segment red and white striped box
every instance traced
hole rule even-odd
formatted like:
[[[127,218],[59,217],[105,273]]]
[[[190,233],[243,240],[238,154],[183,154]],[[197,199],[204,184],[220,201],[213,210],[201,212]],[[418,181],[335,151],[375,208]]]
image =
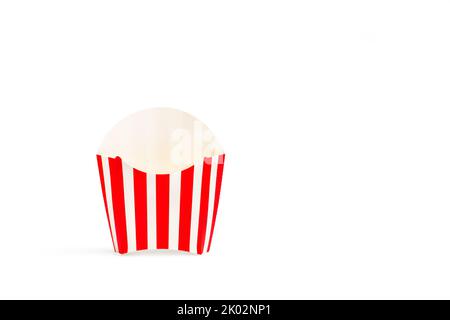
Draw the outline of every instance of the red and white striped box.
[[[214,230],[220,194],[225,154],[213,157],[205,158],[202,163],[198,163],[180,172],[169,174],[152,174],[143,172],[133,168],[123,162],[120,157],[112,158],[97,155],[97,159],[104,202],[113,244],[115,251],[123,254],[129,252],[151,249],[167,249],[185,251],[200,254],[204,252],[209,252]]]
[[[199,254],[209,252],[215,227],[221,188],[225,153],[208,157],[204,157],[187,168],[176,172],[162,174],[146,172],[132,167],[119,156],[113,157],[97,154],[97,160],[101,184],[102,193],[114,251],[123,254],[136,251],[166,249],[184,251]]]

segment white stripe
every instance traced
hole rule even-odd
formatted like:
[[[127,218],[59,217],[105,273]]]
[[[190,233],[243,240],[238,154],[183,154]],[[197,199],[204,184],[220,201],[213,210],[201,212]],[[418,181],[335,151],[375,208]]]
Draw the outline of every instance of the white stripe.
[[[217,167],[218,161],[218,157],[216,156],[212,158],[211,170],[210,181],[209,196],[208,213],[206,231],[204,247],[204,252],[206,251],[208,247],[211,229],[214,205],[215,192],[216,180]]]
[[[203,161],[197,163],[194,168],[193,190],[192,203],[191,229],[190,232],[190,252],[197,253],[197,241],[198,235],[199,215],[201,196],[202,177],[203,169]]]
[[[179,228],[180,204],[180,198],[181,176],[181,172],[178,172],[170,174],[170,190],[169,199],[170,203],[169,208],[169,249],[174,250],[178,250]]]
[[[156,175],[154,174],[147,173],[147,204],[148,238],[148,249],[156,249],[156,229],[157,231],[156,224]]]
[[[136,238],[135,215],[134,190],[134,185],[133,168],[124,163],[122,166],[123,172],[124,194],[125,206],[126,224],[127,234],[128,248],[128,252],[136,251]]]
[[[101,156],[104,176],[105,189],[107,206],[108,206],[108,211],[110,222],[113,240],[114,246],[118,252],[118,250],[116,232],[115,225],[114,214],[112,202],[111,188],[110,175],[110,171],[109,166],[108,157],[105,157]]]

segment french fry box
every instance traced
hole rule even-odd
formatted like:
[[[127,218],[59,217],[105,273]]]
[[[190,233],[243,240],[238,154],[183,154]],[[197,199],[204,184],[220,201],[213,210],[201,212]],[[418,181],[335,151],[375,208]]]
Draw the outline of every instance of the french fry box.
[[[107,134],[97,154],[97,159],[103,198],[114,250],[122,254],[141,250],[164,249],[185,251],[197,254],[209,252],[214,232],[221,188],[225,154],[209,129],[201,122],[187,113],[169,108],[156,108],[138,112],[122,120]]]

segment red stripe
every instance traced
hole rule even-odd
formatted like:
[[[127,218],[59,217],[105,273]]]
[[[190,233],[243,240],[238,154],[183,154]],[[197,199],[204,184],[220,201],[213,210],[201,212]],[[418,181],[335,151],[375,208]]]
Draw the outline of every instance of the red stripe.
[[[168,249],[168,245],[169,239],[168,235],[169,231],[169,196],[170,174],[156,174],[156,209],[157,231],[157,249]]]
[[[112,198],[113,204],[114,216],[116,232],[118,249],[119,253],[123,254],[128,251],[127,235],[126,224],[125,209],[124,194],[123,175],[122,168],[122,162],[120,156],[115,158],[109,158],[109,162],[111,179]]]
[[[208,212],[209,190],[210,182],[211,162],[212,158],[204,158],[203,167],[202,179],[201,196],[200,205],[199,222],[197,244],[197,253],[202,254],[203,252],[205,239],[207,220]]]
[[[189,251],[190,245],[191,216],[192,206],[193,183],[194,171],[194,166],[189,168],[182,171],[181,176],[181,181],[180,208],[179,231],[179,240],[178,249],[184,251]]]
[[[209,253],[212,240],[215,224],[217,213],[220,195],[221,187],[223,172],[225,156],[224,154],[219,156],[218,161],[217,174],[215,190],[214,206],[213,211],[213,215],[211,228],[208,247],[207,251]]]
[[[135,216],[136,230],[136,246],[137,250],[144,250],[148,248],[147,225],[147,181],[146,173],[135,169],[133,169],[134,185]]]
[[[106,196],[105,184],[104,180],[104,176],[102,162],[102,157],[99,155],[97,155],[97,160],[100,177],[102,191],[104,202],[107,218],[110,232],[112,241],[113,243],[114,251],[116,251],[116,248],[114,242],[111,226],[108,208]]]

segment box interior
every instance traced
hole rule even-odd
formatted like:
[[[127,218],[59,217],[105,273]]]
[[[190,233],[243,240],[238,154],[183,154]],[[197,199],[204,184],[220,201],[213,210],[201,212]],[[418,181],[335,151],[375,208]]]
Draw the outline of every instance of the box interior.
[[[189,114],[172,108],[154,108],[140,111],[129,116],[117,123],[105,137],[99,149],[98,154],[114,158],[119,156],[123,162],[136,169],[149,173],[168,174],[182,170],[202,161],[204,157],[211,157],[223,154],[223,150],[215,137],[205,124]]]

